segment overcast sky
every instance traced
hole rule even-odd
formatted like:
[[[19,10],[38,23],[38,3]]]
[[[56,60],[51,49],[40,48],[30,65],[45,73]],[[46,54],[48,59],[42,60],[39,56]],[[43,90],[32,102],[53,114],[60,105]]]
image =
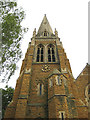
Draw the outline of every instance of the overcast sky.
[[[80,73],[83,69],[88,61],[88,0],[48,0],[17,0],[18,2],[18,6],[24,7],[23,8],[26,14],[26,18],[25,19],[22,23],[22,26],[30,28],[29,29],[29,31],[25,34],[23,39],[21,48],[22,46],[23,55],[22,60],[18,62],[19,69],[17,70],[16,71],[14,76],[12,76],[10,81],[9,84],[8,82],[9,86],[15,87],[17,78],[18,78],[20,70],[22,63],[23,58],[24,60],[24,56],[28,47],[28,44],[31,40],[34,28],[38,31],[40,25],[44,16],[45,13],[51,26],[54,33],[54,29],[56,28],[58,32],[58,35],[63,44],[65,51],[70,62],[71,67],[73,74],[74,77],[76,78]],[[5,86],[5,83],[3,83],[2,86]]]

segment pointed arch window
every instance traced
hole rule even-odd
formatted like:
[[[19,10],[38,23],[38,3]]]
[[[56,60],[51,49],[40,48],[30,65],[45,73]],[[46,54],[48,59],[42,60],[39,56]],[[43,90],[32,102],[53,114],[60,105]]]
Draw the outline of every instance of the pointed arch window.
[[[43,52],[44,52],[44,48],[42,44],[40,44],[37,49],[37,57],[36,62],[43,62],[44,57]]]
[[[51,43],[48,47],[48,62],[55,62],[55,56],[54,47]]]
[[[56,79],[56,85],[61,85],[62,84],[62,80],[59,74],[58,76],[57,74]]]
[[[44,94],[44,85],[42,83],[38,83],[37,88],[37,94],[41,96],[42,95]]]

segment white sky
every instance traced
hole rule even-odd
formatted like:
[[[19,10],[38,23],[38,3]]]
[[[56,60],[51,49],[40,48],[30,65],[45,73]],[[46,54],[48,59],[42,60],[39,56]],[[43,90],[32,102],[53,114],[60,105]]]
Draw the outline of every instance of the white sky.
[[[8,84],[10,86],[15,87],[17,78],[19,77],[19,74],[22,63],[22,61],[27,50],[29,41],[31,41],[31,38],[35,27],[38,32],[39,27],[44,16],[45,13],[52,28],[53,32],[54,32],[55,27],[56,28],[58,32],[58,35],[61,39],[64,48],[68,58],[70,62],[71,67],[73,74],[74,77],[76,78],[80,73],[83,69],[88,61],[88,0],[48,0],[17,0],[19,6],[23,7],[24,10],[26,14],[26,17],[22,24],[24,27],[28,27],[29,29],[29,31],[24,35],[24,39],[22,41],[22,46],[23,56],[22,60],[18,63],[19,68],[20,69],[16,70],[15,75],[11,77],[11,79]],[[0,87],[6,85],[4,82]]]

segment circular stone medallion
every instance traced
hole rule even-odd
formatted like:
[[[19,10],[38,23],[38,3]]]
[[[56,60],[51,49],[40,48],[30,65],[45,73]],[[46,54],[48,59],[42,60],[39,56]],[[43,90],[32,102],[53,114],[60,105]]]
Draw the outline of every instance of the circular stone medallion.
[[[42,68],[43,73],[44,72],[48,72],[50,69],[48,65],[43,65]]]

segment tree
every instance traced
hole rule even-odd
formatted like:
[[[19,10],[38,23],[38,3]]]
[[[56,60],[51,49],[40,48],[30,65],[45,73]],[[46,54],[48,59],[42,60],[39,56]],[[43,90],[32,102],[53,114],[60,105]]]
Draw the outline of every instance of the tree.
[[[13,88],[6,86],[5,89],[0,89],[1,92],[2,90],[2,119],[4,116],[4,114],[8,104],[11,102],[13,96],[14,90]]]
[[[27,28],[22,28],[21,23],[25,17],[25,14],[22,8],[17,8],[17,2],[13,2],[9,0],[2,0],[4,1],[0,1],[0,14],[1,18],[0,22],[1,20],[0,27],[1,25],[1,30],[0,32],[2,40],[0,54],[2,57],[0,64],[1,63],[0,75],[3,74],[3,78],[2,81],[8,81],[10,78],[14,73],[17,67],[16,64],[20,59],[22,55],[22,52],[20,47],[22,38],[24,33],[27,31]]]

